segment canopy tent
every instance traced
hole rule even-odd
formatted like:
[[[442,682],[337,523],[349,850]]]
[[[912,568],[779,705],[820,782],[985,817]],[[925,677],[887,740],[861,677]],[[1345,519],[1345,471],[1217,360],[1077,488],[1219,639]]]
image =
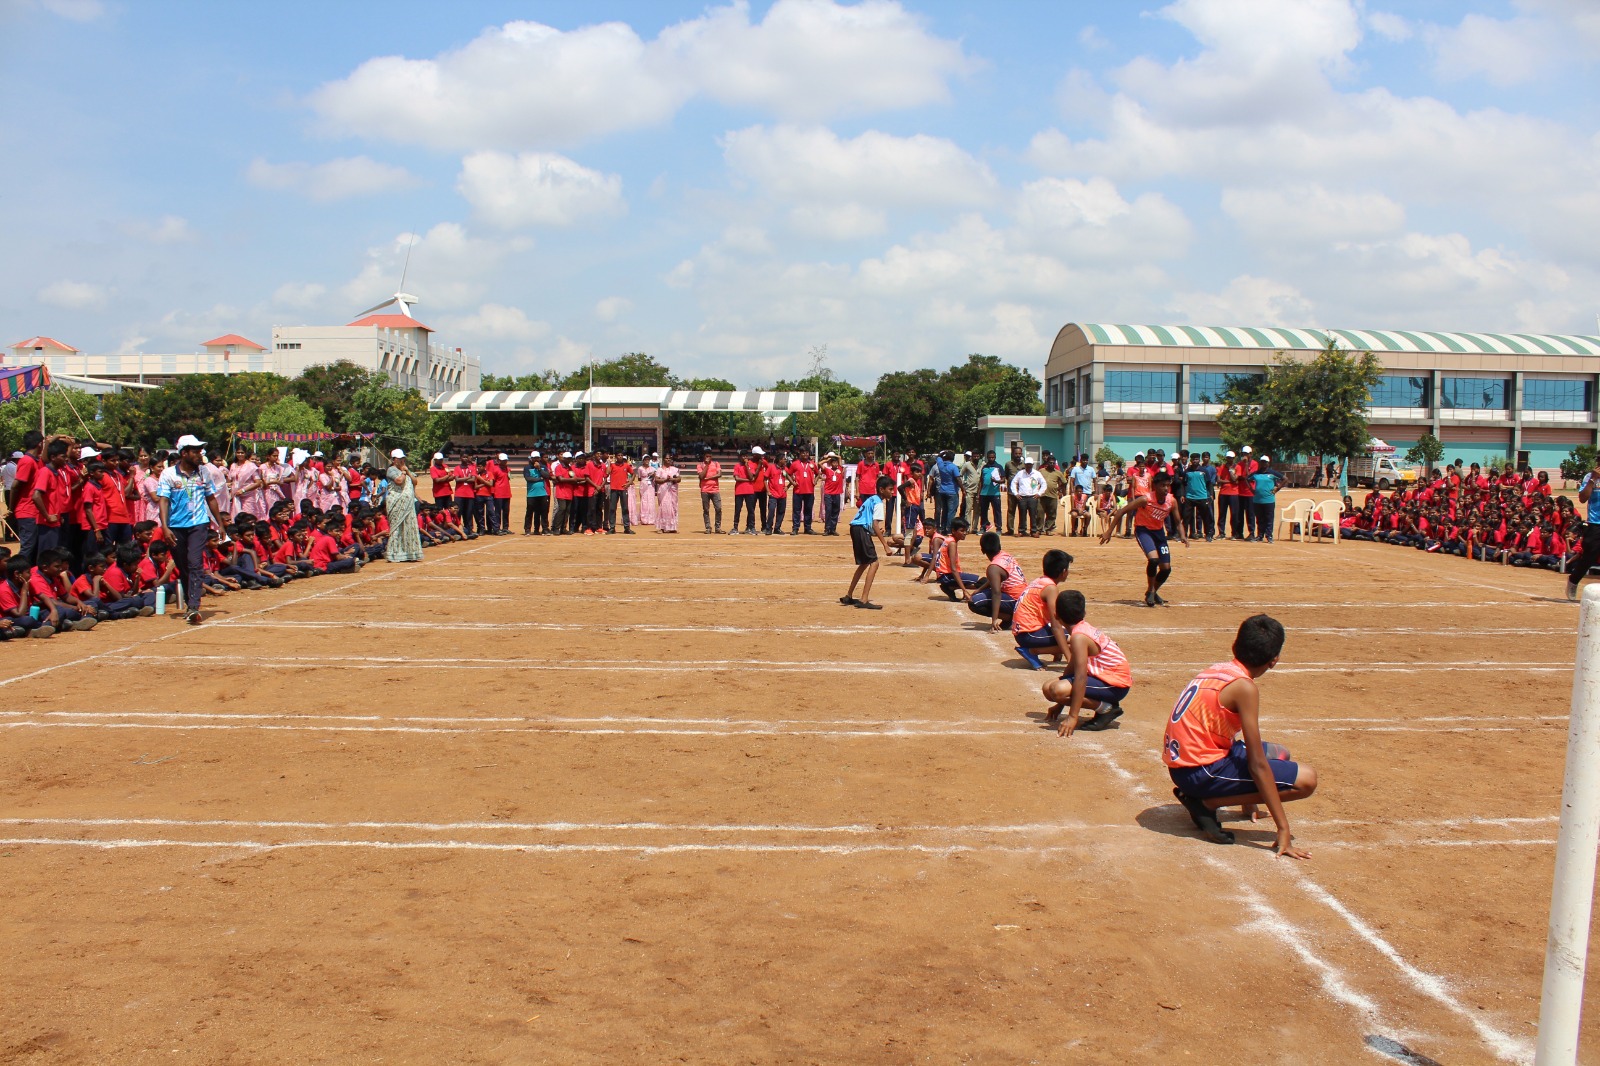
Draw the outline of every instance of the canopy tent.
[[[887,439],[886,435],[868,436],[857,436],[835,435],[831,438],[835,447],[869,448],[886,443]]]
[[[1380,454],[1387,454],[1395,452],[1396,448],[1379,438],[1370,438],[1367,450],[1370,452]]]
[[[280,442],[293,443],[312,442],[347,438],[367,441],[375,438],[376,434],[371,432],[357,432],[337,433],[333,432],[311,433],[240,432],[239,432],[234,435],[235,440],[249,442]]]
[[[12,369],[0,370],[0,403],[17,399],[32,392],[50,387],[52,383],[49,371],[43,366],[29,366]]]
[[[739,391],[689,391],[685,390],[597,387],[589,390],[532,392],[504,391],[466,391],[443,394],[429,403],[429,410],[436,412],[498,412],[579,411],[591,404],[626,403],[657,408],[664,412],[701,412],[783,414],[816,412],[820,394],[812,392],[759,390]]]

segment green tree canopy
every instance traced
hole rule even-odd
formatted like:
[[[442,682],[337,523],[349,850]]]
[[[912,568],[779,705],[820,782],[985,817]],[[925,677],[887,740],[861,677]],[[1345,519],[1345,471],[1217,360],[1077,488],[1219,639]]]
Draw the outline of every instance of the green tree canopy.
[[[397,388],[389,383],[387,376],[381,373],[372,373],[363,385],[355,391],[348,406],[342,414],[345,423],[352,431],[377,433],[376,444],[386,452],[395,447],[413,450],[418,448],[431,417],[427,402],[417,390]]]
[[[356,391],[367,383],[370,372],[347,359],[330,364],[309,366],[292,384],[294,395],[320,410],[330,430],[337,432],[358,430],[362,427],[348,425],[343,421]]]
[[[629,353],[609,360],[593,363],[593,385],[616,387],[676,387],[679,383],[668,368],[645,353]],[[566,374],[559,388],[571,390],[581,390],[589,387],[591,366],[586,365]]]
[[[1224,442],[1235,449],[1247,443],[1282,460],[1311,455],[1348,456],[1364,451],[1370,438],[1366,411],[1371,388],[1381,379],[1382,365],[1370,351],[1355,356],[1331,341],[1307,362],[1300,362],[1282,352],[1260,381],[1235,381],[1224,393],[1225,407],[1217,420]]]
[[[91,436],[104,443],[126,443],[121,439],[107,439],[95,421],[96,398],[78,390],[59,385],[0,404],[0,451],[7,455],[20,449],[23,436],[30,430],[38,430],[40,426],[40,403],[44,405],[45,435],[67,434],[79,439],[86,439]],[[80,416],[94,431],[88,434],[80,422]]]
[[[1404,455],[1406,462],[1422,464],[1429,469],[1436,467],[1444,455],[1444,444],[1431,433],[1424,433]]]
[[[269,433],[304,434],[328,432],[328,428],[321,412],[295,396],[285,396],[264,407],[256,418],[253,427],[256,432]]]

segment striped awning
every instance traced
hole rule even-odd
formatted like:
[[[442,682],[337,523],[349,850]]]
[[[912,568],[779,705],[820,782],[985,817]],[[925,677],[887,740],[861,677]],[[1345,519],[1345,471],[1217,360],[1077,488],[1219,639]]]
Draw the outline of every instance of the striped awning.
[[[814,392],[753,390],[749,391],[672,391],[662,403],[663,410],[677,412],[715,412],[802,413],[818,411],[819,394]]]
[[[1177,347],[1288,350],[1320,350],[1331,337],[1340,347],[1355,351],[1519,355],[1557,355],[1600,356],[1600,336],[1487,333],[1449,333],[1403,330],[1362,330],[1265,327],[1215,327],[1100,324],[1080,324],[1080,328],[1094,343],[1148,347]]]
[[[48,388],[51,384],[51,377],[48,369],[41,365],[12,369],[0,370],[0,402],[10,401],[42,388]]]
[[[429,403],[429,410],[436,412],[558,411],[582,410],[586,394],[584,390],[571,391],[462,391],[443,394]]]

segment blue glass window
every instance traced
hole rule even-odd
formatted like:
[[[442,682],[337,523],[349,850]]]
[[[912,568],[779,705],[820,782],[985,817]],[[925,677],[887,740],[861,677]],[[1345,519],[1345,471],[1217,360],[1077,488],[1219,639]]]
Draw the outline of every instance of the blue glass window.
[[[1178,372],[1136,371],[1107,371],[1105,383],[1105,400],[1109,403],[1147,403],[1176,404],[1178,400]]]
[[[1557,379],[1525,378],[1523,385],[1523,409],[1528,410],[1586,412],[1593,410],[1594,386],[1593,379]]]
[[[1077,398],[1076,379],[1067,379],[1064,383],[1065,396],[1063,404],[1063,408],[1068,409],[1074,409],[1077,405]]]
[[[1509,380],[1501,378],[1445,377],[1441,381],[1441,407],[1445,409],[1489,410],[1509,410],[1508,395]]]
[[[1250,383],[1261,382],[1265,376],[1259,373],[1216,371],[1190,371],[1190,391],[1189,402],[1203,404],[1218,404],[1225,403],[1224,394],[1233,382]]]
[[[1430,394],[1431,378],[1426,375],[1385,374],[1370,391],[1370,406],[1377,408],[1426,408],[1430,406]]]

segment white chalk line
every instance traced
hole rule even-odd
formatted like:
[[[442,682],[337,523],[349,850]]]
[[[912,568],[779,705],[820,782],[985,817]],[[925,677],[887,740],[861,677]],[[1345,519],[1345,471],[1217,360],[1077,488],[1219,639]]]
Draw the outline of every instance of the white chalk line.
[[[1000,729],[984,730],[893,731],[791,730],[785,731],[646,728],[633,729],[518,727],[462,727],[297,725],[198,723],[98,722],[61,722],[0,721],[0,729],[90,729],[172,731],[231,731],[450,734],[498,734],[658,736],[683,736],[767,738],[809,737],[905,739],[984,736],[1017,736],[1016,731]]]
[[[908,674],[927,675],[927,664],[867,665],[805,661],[747,659],[695,660],[588,659],[578,662],[562,659],[540,659],[521,657],[514,659],[480,658],[427,659],[389,656],[278,656],[247,657],[224,654],[177,654],[166,656],[123,656],[120,661],[132,664],[161,663],[190,663],[242,669],[281,669],[286,667],[384,670],[415,669],[438,670],[472,670],[568,672],[573,671],[632,671],[662,673],[688,673],[712,671],[746,670],[776,673]]]
[[[830,855],[853,855],[883,853],[911,853],[940,856],[967,853],[1000,853],[1034,857],[1080,852],[1091,843],[1041,847],[1017,847],[1008,845],[853,844],[676,843],[655,845],[608,843],[479,842],[454,840],[422,841],[342,840],[251,841],[200,841],[173,839],[97,839],[21,837],[0,839],[0,847],[53,846],[107,849],[176,847],[221,850],[265,851],[326,848],[358,848],[388,850],[430,850],[503,852],[662,855],[694,853],[776,853]]]
[[[606,634],[695,633],[748,635],[759,634],[832,635],[930,633],[950,633],[949,626],[800,625],[786,626],[744,625],[675,625],[621,622],[558,623],[523,621],[497,622],[319,619],[315,620],[283,620],[259,622],[219,623],[222,627],[256,629],[360,629],[441,631],[450,630],[520,630]],[[457,599],[456,602],[466,605],[472,601]]]
[[[1452,993],[1449,985],[1443,978],[1421,969],[1406,959],[1369,924],[1301,870],[1294,870],[1292,875],[1297,884],[1312,898],[1337,914],[1363,939],[1400,971],[1414,988],[1466,1021],[1500,1059],[1518,1063],[1531,1061],[1533,1046],[1527,1041],[1504,1032],[1489,1022],[1482,1012],[1471,1010]]]

